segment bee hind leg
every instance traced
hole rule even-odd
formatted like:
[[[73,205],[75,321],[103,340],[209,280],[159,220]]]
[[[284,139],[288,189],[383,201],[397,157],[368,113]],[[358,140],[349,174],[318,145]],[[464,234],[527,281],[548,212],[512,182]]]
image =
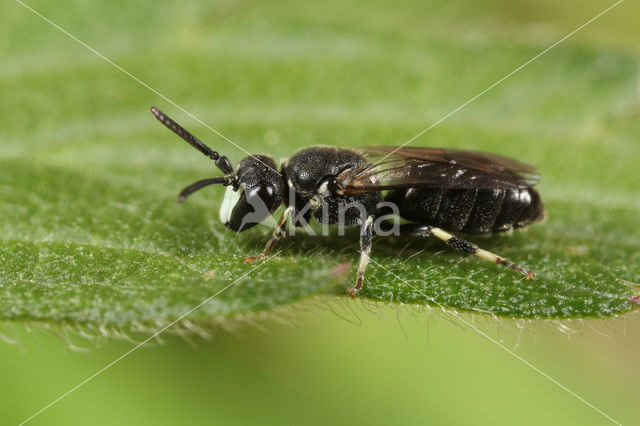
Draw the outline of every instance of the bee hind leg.
[[[442,240],[449,246],[459,252],[466,254],[471,254],[496,264],[500,265],[518,272],[526,276],[528,280],[535,278],[535,273],[525,269],[496,254],[490,252],[481,248],[474,244],[439,228],[426,225],[416,224],[406,224],[400,226],[400,234],[410,236],[428,236],[432,235]]]

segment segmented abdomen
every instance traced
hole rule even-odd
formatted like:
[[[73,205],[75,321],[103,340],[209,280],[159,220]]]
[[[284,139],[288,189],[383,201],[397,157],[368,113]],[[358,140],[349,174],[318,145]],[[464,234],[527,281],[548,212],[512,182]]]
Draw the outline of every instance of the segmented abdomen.
[[[398,206],[401,217],[419,223],[440,227],[449,231],[475,234],[506,231],[510,229],[522,227],[542,219],[544,215],[544,208],[538,193],[533,188],[511,189],[453,189],[431,188],[413,188],[409,189],[395,190],[387,195],[386,200],[394,203]]]

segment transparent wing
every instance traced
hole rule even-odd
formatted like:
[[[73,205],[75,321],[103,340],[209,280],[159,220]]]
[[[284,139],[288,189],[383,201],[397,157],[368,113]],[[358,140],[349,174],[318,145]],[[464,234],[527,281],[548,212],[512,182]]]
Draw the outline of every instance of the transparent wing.
[[[349,169],[338,176],[338,182],[344,190],[351,192],[365,192],[389,189],[431,187],[470,189],[502,189],[531,187],[539,181],[534,167],[506,157],[488,153],[449,149],[414,147],[402,147],[396,151],[394,146],[368,146],[353,149],[365,156],[371,163],[359,169]]]

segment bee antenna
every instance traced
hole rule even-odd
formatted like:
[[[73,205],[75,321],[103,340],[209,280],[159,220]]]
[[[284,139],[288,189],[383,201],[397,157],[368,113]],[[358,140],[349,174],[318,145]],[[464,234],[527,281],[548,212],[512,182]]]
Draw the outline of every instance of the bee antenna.
[[[218,152],[214,151],[169,117],[153,105],[150,110],[157,120],[182,138],[206,156],[215,161],[216,166],[224,173],[228,175],[233,175],[233,170],[232,165],[226,156],[220,156]]]
[[[237,185],[235,177],[214,177],[200,180],[188,186],[181,191],[178,197],[178,202],[183,202],[188,196],[197,191],[207,186],[217,184],[221,184],[225,186],[233,185],[235,189]]]

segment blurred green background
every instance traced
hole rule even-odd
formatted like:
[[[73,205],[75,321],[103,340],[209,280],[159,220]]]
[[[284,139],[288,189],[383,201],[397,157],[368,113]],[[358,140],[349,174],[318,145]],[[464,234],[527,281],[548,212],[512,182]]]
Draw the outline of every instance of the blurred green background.
[[[268,149],[277,157],[287,155],[293,146],[336,140],[344,130],[352,140],[405,140],[613,3],[599,1],[373,2],[304,3],[285,1],[147,2],[47,2],[39,0],[28,4],[252,151]],[[252,324],[237,324],[232,331],[211,331],[212,340],[164,335],[164,344],[140,349],[33,420],[33,424],[426,424],[611,424],[609,420],[465,325],[437,312],[317,299],[270,318],[255,318]],[[87,140],[87,167],[111,166],[125,150],[132,157],[117,171],[124,180],[138,161],[150,170],[149,177],[169,186],[158,174],[163,167],[186,167],[175,156],[187,155],[179,144],[171,145],[166,156],[145,157],[145,147],[131,145],[131,134],[155,127],[144,108],[161,100],[66,37],[18,4],[8,0],[0,6],[3,36],[0,40],[3,112],[12,116],[11,124],[1,130],[3,156],[24,155],[25,146],[17,142],[25,133],[59,165],[76,164],[78,143],[66,145],[65,140]],[[637,424],[637,394],[640,320],[634,316],[606,321],[520,322],[475,317],[477,326],[623,424]],[[97,347],[79,338],[67,338],[6,323],[1,330],[8,343],[0,343],[0,424],[17,424],[134,346],[131,342],[107,340]],[[639,5],[628,0],[565,43],[637,59]],[[332,71],[346,65],[348,76],[371,72],[388,53],[389,61],[416,58],[405,64],[408,71],[369,88],[355,80],[333,79]],[[448,59],[447,65],[430,71],[453,76],[451,84],[410,94],[397,90],[421,82],[415,67],[425,56]],[[464,49],[455,50],[457,57],[447,56],[449,43],[475,52],[490,44],[494,55],[512,55],[512,64],[487,59],[482,70],[466,67]],[[554,105],[580,117],[593,114],[594,93],[583,105]],[[505,122],[492,122],[493,127],[534,125],[505,117]],[[508,98],[508,83],[498,93],[514,108],[525,99]],[[531,53],[509,50],[513,43],[531,43]],[[531,94],[544,88],[544,72],[537,70],[539,85],[531,83]],[[211,50],[226,62],[215,64],[205,58]],[[547,126],[564,124],[557,116],[549,114]],[[370,105],[371,93],[389,102]],[[296,99],[296,103],[277,104],[283,95]],[[204,140],[220,142],[213,136],[198,128]],[[362,124],[360,131],[350,126],[355,116]],[[481,105],[475,109],[476,120],[483,120]],[[327,56],[313,56],[325,44]],[[535,153],[535,147],[523,147],[523,153]],[[71,349],[76,345],[89,349],[83,353]],[[390,105],[397,116],[384,116]],[[241,153],[230,149],[230,157],[238,159]],[[568,338],[565,326],[577,331]],[[79,84],[58,84],[63,78]],[[553,50],[545,60],[553,65]]]

